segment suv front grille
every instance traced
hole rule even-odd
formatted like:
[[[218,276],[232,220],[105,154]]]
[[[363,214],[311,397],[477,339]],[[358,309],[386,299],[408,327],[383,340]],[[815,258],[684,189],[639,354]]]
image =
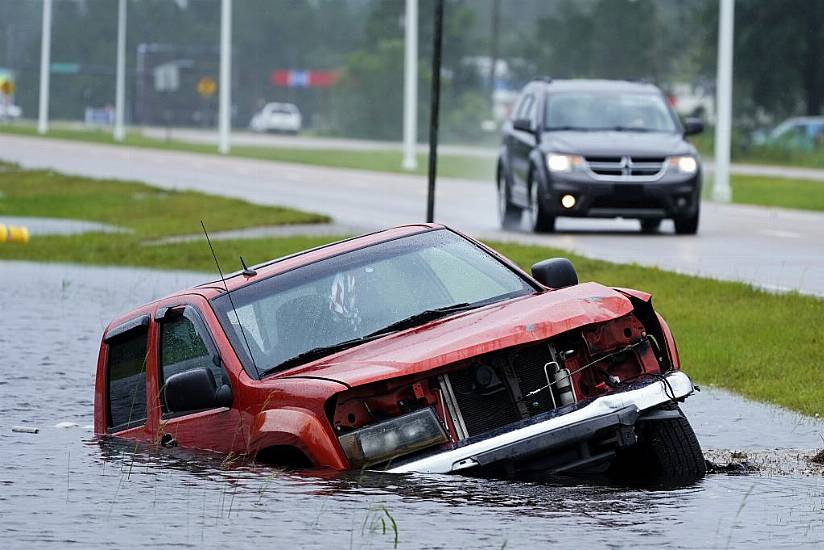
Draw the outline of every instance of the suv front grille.
[[[611,181],[653,181],[659,179],[663,173],[666,165],[666,157],[654,157],[632,156],[587,156],[585,159],[591,175],[596,179]]]

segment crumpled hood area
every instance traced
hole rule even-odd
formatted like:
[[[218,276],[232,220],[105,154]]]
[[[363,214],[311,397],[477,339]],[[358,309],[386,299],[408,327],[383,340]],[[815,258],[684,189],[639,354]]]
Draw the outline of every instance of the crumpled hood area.
[[[634,309],[628,298],[615,290],[596,283],[584,283],[569,288],[528,296],[441,319],[375,340],[281,373],[275,378],[306,377],[319,377],[357,386],[381,380],[420,373],[478,355],[504,348],[546,339],[582,326],[603,322],[629,314]]]

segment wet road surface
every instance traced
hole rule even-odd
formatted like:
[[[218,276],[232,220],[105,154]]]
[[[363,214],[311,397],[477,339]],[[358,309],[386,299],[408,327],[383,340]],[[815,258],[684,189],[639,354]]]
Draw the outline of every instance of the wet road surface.
[[[559,234],[535,235],[521,231],[501,231],[498,227],[492,178],[487,184],[467,180],[439,178],[436,220],[483,238],[548,245],[615,262],[639,264],[708,277],[749,282],[769,289],[792,290],[824,296],[824,214],[774,208],[704,203],[698,236],[674,236],[671,221],[664,222],[662,235],[641,235],[637,220],[558,220]],[[339,224],[372,229],[419,221],[425,218],[426,184],[424,177],[282,163],[228,157],[114,146],[58,140],[0,135],[0,159],[16,161],[27,167],[48,167],[72,174],[137,180],[164,188],[194,189],[209,193],[240,198],[256,203],[288,206],[330,214]]]
[[[824,423],[707,388],[687,402],[685,410],[710,457],[745,451],[762,470],[748,475],[713,474],[692,487],[673,490],[637,490],[585,482],[545,484],[448,477],[309,474],[286,473],[264,468],[226,468],[219,457],[180,450],[142,450],[129,444],[99,443],[91,435],[94,372],[100,335],[107,322],[117,314],[172,291],[206,279],[200,274],[0,261],[0,351],[0,419],[0,546],[7,548],[148,548],[161,545],[206,548],[394,548],[397,529],[398,548],[542,548],[550,545],[600,547],[738,548],[821,547],[824,540],[824,480],[817,469],[804,473],[805,458],[820,446]],[[13,433],[14,425],[39,426],[39,434]]]

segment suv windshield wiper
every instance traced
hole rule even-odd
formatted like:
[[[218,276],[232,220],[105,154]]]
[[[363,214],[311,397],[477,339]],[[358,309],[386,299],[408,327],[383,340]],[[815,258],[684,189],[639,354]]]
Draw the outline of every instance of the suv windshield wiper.
[[[582,127],[578,126],[566,125],[561,126],[556,126],[546,127],[544,131],[595,131],[600,130],[600,128]]]
[[[378,336],[416,326],[445,316],[454,313],[464,311],[481,307],[487,304],[481,303],[470,304],[468,303],[461,303],[452,305],[423,311],[393,323],[366,336],[371,337]]]

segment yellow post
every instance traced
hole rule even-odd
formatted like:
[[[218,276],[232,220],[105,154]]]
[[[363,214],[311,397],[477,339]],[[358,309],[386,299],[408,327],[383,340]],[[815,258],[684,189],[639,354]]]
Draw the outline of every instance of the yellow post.
[[[23,226],[19,226],[0,224],[0,244],[7,243],[25,244],[29,242],[29,233],[27,228]]]

